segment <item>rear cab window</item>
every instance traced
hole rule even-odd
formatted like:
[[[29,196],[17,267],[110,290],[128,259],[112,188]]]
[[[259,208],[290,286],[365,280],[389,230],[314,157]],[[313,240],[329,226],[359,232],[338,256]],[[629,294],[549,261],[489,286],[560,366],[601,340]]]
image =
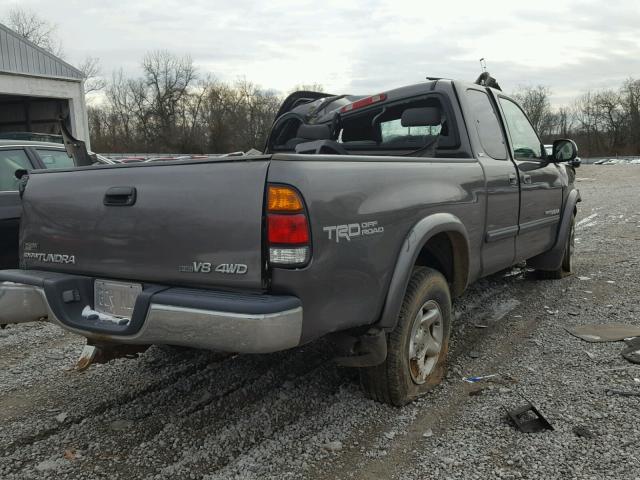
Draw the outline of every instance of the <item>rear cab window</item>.
[[[453,127],[440,98],[434,95],[417,98],[375,108],[348,116],[342,119],[338,140],[347,151],[375,155],[410,155],[431,157],[436,156],[437,150],[450,143],[443,137],[449,137]]]
[[[16,170],[25,169],[31,169],[32,166],[24,150],[19,148],[17,149],[0,149],[0,192],[17,191],[19,181],[15,176]]]
[[[274,151],[294,151],[298,145],[308,142],[323,140],[334,142],[349,154],[358,155],[372,155],[437,157],[445,150],[455,150],[460,144],[458,135],[451,108],[447,108],[443,95],[433,93],[387,103],[383,103],[340,115],[336,114],[331,124],[327,124],[326,136],[310,138],[304,136],[308,130],[299,118],[288,118],[276,129]],[[456,156],[452,153],[444,156]]]
[[[70,168],[75,166],[73,158],[69,157],[65,150],[55,149],[36,148],[35,150],[46,168],[49,169]]]

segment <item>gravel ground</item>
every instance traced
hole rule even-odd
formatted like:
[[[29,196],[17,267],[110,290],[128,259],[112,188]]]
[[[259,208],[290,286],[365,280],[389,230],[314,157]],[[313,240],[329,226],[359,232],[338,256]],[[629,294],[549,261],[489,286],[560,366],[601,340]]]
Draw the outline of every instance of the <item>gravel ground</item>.
[[[640,433],[637,428],[640,397],[605,394],[609,388],[640,393],[640,368],[621,358],[622,343],[589,344],[567,334],[565,326],[594,323],[639,323],[640,166],[582,166],[579,171],[579,186],[583,196],[577,224],[577,275],[558,281],[537,281],[523,268],[501,273],[475,283],[455,305],[456,317],[452,339],[450,373],[444,383],[418,402],[400,409],[375,403],[362,397],[355,372],[333,366],[327,343],[323,341],[281,354],[233,357],[199,351],[169,352],[153,347],[136,360],[116,360],[78,374],[72,367],[83,346],[82,339],[47,324],[10,326],[0,334],[0,479],[85,479],[89,478],[202,479],[324,479],[529,478],[640,479]],[[503,406],[512,407],[523,403],[522,395],[536,404],[554,426],[554,430],[529,435],[518,432],[507,422]],[[500,375],[473,387],[461,380],[465,375]]]

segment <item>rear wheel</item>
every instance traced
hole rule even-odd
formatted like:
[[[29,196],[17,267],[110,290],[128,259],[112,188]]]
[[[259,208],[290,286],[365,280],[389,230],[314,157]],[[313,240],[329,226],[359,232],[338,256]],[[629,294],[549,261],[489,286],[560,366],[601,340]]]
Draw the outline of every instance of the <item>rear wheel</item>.
[[[365,393],[374,400],[398,406],[403,405],[426,393],[441,382],[444,375],[451,323],[451,301],[448,283],[441,273],[433,269],[425,267],[417,267],[413,273],[406,291],[398,321],[394,330],[387,335],[387,358],[381,365],[361,369],[361,384]]]

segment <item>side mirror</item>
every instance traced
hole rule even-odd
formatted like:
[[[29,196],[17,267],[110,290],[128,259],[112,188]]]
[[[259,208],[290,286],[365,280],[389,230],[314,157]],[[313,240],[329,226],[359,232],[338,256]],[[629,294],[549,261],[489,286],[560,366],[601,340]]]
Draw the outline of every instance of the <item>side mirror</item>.
[[[21,180],[25,175],[28,175],[28,170],[24,169],[17,169],[14,173],[14,175],[17,180]]]
[[[550,161],[554,163],[565,162],[571,162],[576,159],[578,153],[578,149],[576,144],[573,140],[567,139],[560,139],[553,142],[553,146],[552,153]]]
[[[24,194],[28,180],[29,180],[29,174],[28,170],[24,169],[17,169],[14,174],[18,182],[18,189],[20,198],[22,198]]]

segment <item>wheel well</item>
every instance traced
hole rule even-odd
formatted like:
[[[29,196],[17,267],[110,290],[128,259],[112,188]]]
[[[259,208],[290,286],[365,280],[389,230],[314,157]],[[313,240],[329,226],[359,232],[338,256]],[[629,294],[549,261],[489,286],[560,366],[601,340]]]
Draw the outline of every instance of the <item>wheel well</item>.
[[[464,238],[459,232],[444,232],[435,235],[428,240],[421,250],[416,260],[415,265],[429,267],[440,271],[445,277],[450,286],[451,292],[454,297],[461,295],[466,287],[468,274],[468,249]]]

